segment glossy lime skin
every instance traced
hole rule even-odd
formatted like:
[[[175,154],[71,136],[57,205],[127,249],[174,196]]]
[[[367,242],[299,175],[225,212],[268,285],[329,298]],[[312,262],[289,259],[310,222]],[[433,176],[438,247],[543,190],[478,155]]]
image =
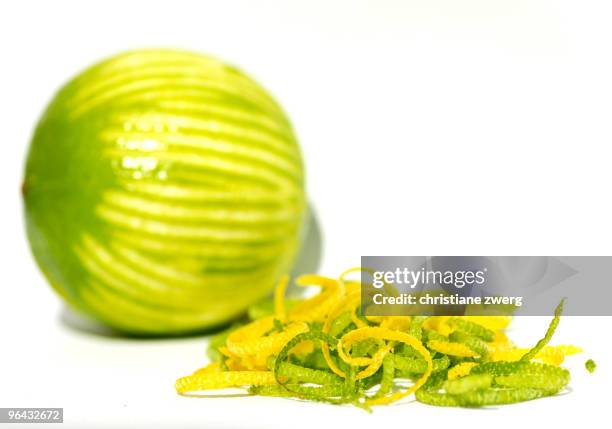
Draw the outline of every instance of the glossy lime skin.
[[[237,317],[247,306],[269,293],[280,276],[290,269],[301,239],[305,213],[303,166],[299,147],[287,117],[266,91],[242,72],[211,57],[175,50],[147,50],[123,53],[87,69],[65,85],[52,100],[37,125],[28,153],[23,187],[27,232],[35,259],[51,285],[74,308],[118,330],[134,334],[178,334],[206,329]]]

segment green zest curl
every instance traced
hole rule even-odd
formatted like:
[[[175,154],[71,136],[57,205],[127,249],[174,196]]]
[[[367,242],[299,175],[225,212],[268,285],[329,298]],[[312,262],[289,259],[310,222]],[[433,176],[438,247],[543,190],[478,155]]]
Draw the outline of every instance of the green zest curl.
[[[383,396],[389,393],[392,389],[394,385],[395,381],[396,368],[395,367],[395,360],[396,356],[391,355],[387,355],[383,360],[382,371],[382,377],[380,383],[380,387],[375,396]]]
[[[458,395],[487,388],[491,386],[493,379],[493,377],[488,374],[478,374],[476,375],[468,375],[468,376],[452,380],[447,380],[444,384],[444,388],[448,394]]]
[[[564,297],[558,305],[555,310],[554,317],[550,324],[544,337],[530,350],[521,358],[521,361],[529,361],[535,357],[548,343],[552,337],[559,323],[565,300]]]
[[[425,360],[420,358],[412,358],[399,355],[394,355],[390,358],[394,360],[394,365],[399,377],[405,376],[410,379],[412,375],[423,374],[427,368],[427,364]],[[450,364],[450,359],[446,356],[442,356],[441,358],[433,359],[433,368],[432,373],[446,369]]]
[[[449,338],[451,341],[460,343],[464,344],[484,359],[488,353],[487,343],[477,336],[473,336],[465,333],[461,331],[456,331],[451,334]]]
[[[545,390],[525,388],[527,389],[488,389],[477,391],[468,392],[467,394],[457,396],[457,398],[459,405],[469,407],[477,407],[508,404],[527,401],[546,396],[549,396]]]
[[[489,342],[493,341],[495,337],[495,332],[475,323],[455,317],[448,322],[452,325],[456,326],[457,330],[464,333],[472,336],[477,337],[484,341]]]

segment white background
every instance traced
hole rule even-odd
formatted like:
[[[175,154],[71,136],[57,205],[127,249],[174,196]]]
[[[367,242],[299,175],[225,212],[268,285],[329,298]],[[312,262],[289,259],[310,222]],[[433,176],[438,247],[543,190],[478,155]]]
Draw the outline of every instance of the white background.
[[[568,362],[573,372],[572,391],[564,396],[490,410],[441,409],[412,403],[378,409],[371,415],[357,409],[266,398],[196,399],[179,397],[173,390],[174,379],[204,363],[205,338],[141,341],[97,336],[69,328],[60,319],[61,305],[35,267],[25,240],[19,191],[24,155],[36,118],[59,85],[92,62],[127,48],[171,46],[215,54],[242,67],[272,91],[289,113],[301,139],[308,169],[308,191],[322,224],[325,245],[321,272],[332,275],[358,263],[361,254],[393,254],[610,255],[612,248],[611,162],[612,128],[612,4],[608,1],[479,0],[327,1],[53,1],[0,3],[0,125],[2,140],[0,248],[2,265],[2,297],[0,301],[0,407],[50,406],[65,407],[65,427],[322,427],[384,427],[393,424],[411,426],[525,427],[533,425],[606,427],[612,348],[609,341],[610,318],[564,318],[555,342],[574,342],[584,347],[587,353]],[[546,320],[517,321],[512,335],[527,346],[545,330]],[[590,356],[600,364],[596,374],[588,375],[581,364]]]

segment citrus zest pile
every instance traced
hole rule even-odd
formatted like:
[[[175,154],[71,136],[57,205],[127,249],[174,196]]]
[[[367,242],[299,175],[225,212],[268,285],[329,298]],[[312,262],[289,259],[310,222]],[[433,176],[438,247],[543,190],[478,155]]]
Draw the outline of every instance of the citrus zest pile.
[[[570,378],[569,371],[559,366],[567,356],[582,351],[577,347],[569,345],[548,346],[559,322],[564,302],[559,303],[545,336],[531,349],[516,347],[503,332],[512,319],[507,316],[386,316],[367,317],[360,314],[360,282],[347,279],[347,275],[360,269],[350,269],[336,279],[313,275],[304,275],[295,280],[298,286],[318,286],[321,290],[314,296],[300,300],[285,300],[288,278],[281,279],[271,302],[249,312],[261,316],[244,325],[231,328],[213,338],[209,347],[209,355],[214,362],[176,381],[176,389],[180,394],[226,388],[246,388],[251,394],[296,398],[339,404],[350,403],[367,409],[371,406],[389,404],[415,393],[417,401],[436,406],[464,406],[473,407],[520,402],[553,395],[565,388]]]

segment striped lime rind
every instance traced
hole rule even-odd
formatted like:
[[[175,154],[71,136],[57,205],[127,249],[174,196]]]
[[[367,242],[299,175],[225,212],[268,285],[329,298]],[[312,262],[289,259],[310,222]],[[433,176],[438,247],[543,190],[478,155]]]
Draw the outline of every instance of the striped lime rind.
[[[242,313],[247,306],[268,294],[278,279],[290,269],[302,237],[306,211],[302,156],[291,125],[281,108],[263,88],[242,72],[212,57],[174,50],[144,50],[124,53],[90,67],[65,85],[50,103],[36,127],[27,158],[23,189],[28,237],[37,263],[50,283],[71,306],[121,331],[138,334],[176,334],[200,330],[227,322]]]

